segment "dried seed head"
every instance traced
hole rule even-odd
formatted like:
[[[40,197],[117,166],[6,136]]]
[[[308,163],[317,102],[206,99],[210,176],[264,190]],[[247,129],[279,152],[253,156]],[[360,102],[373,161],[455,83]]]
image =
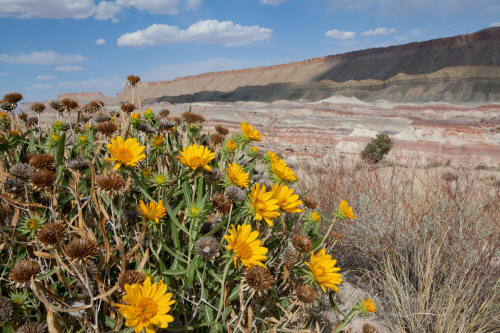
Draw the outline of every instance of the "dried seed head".
[[[144,282],[147,276],[144,274],[136,270],[127,270],[121,273],[120,274],[118,280],[118,286],[119,284],[121,290],[125,292],[125,285],[128,284],[130,285]]]
[[[66,228],[63,224],[55,222],[51,222],[46,224],[38,231],[37,236],[38,240],[43,244],[48,246],[52,246],[57,244],[58,242],[62,241],[66,233]]]
[[[310,209],[315,209],[317,206],[317,204],[315,200],[310,197],[306,197],[308,196],[302,198],[302,199],[304,206]]]
[[[195,123],[200,122],[200,123],[205,121],[205,118],[199,114],[198,114],[191,112],[183,112],[180,117],[188,123]]]
[[[256,265],[249,268],[245,273],[245,279],[248,285],[253,289],[257,291],[265,291],[273,284],[274,280],[270,273],[269,268],[258,265]]]
[[[302,302],[308,304],[313,303],[316,298],[316,293],[313,288],[308,285],[301,285],[296,287],[296,294],[298,299]]]
[[[12,104],[16,104],[17,103],[23,99],[23,95],[17,92],[13,92],[4,95],[3,100]]]
[[[125,210],[122,215],[122,220],[123,220],[127,223],[132,224],[136,224],[142,221],[142,217],[140,212],[138,210],[134,209],[130,210]]]
[[[84,259],[94,255],[97,249],[97,244],[95,240],[88,238],[77,238],[79,239],[74,239],[64,248],[69,257],[73,259]]]
[[[363,325],[363,333],[379,333],[379,329],[378,331],[377,328],[372,325],[371,325],[367,323]]]
[[[53,170],[45,169],[39,169],[41,170],[36,170],[31,177],[31,182],[36,186],[41,187],[50,186],[55,182],[56,178],[56,174]]]
[[[214,183],[218,183],[221,179],[223,174],[222,171],[221,171],[217,169],[212,169],[212,171],[205,171],[205,175],[206,175],[209,182]]]
[[[296,234],[292,236],[291,241],[293,245],[298,251],[302,253],[306,253],[311,251],[311,242],[309,238],[307,236],[299,234]]]
[[[13,309],[12,301],[8,298],[0,296],[0,323],[7,322],[5,321],[10,321],[12,317]]]
[[[62,104],[61,102],[57,100],[52,100],[54,101],[50,101],[49,104],[50,107],[57,111],[62,108]]]
[[[176,125],[175,122],[172,121],[168,119],[161,119],[159,123],[159,130],[164,131],[166,131],[172,128]]]
[[[25,283],[30,281],[32,276],[34,276],[40,272],[40,268],[39,264],[35,260],[29,259],[24,259],[14,265],[14,266],[10,272],[9,277],[12,281],[20,283]]]
[[[111,120],[111,117],[109,115],[104,113],[101,113],[97,115],[96,114],[95,121],[98,123],[106,122]]]
[[[225,193],[228,198],[233,202],[239,202],[245,200],[247,196],[244,190],[237,186],[232,185],[228,187],[227,186]]]
[[[66,163],[67,167],[73,170],[80,171],[84,171],[89,168],[90,161],[81,156],[77,156],[76,158],[68,160]]]
[[[11,167],[9,171],[11,175],[12,175],[24,181],[28,181],[33,173],[34,171],[33,167],[26,163],[17,163]]]
[[[215,145],[222,144],[220,143],[224,142],[225,138],[224,136],[218,133],[217,133],[210,135],[210,139]]]
[[[96,129],[101,133],[108,136],[112,135],[118,128],[118,126],[112,121],[103,121],[105,122],[101,122],[96,125]]]
[[[127,113],[132,113],[135,109],[135,105],[130,103],[124,103],[126,104],[122,104],[121,107],[122,111],[126,112]]]
[[[227,214],[230,210],[231,206],[231,202],[224,194],[218,193],[214,193],[212,197],[212,200],[214,208],[218,211],[223,214]]]
[[[38,123],[38,117],[34,116],[31,116],[27,118],[26,125],[31,126],[37,125]]]
[[[26,113],[23,112],[21,112],[18,114],[18,118],[24,122],[28,121],[27,120],[28,116]]]
[[[40,113],[44,111],[46,107],[43,103],[40,103],[36,102],[31,105],[31,110],[37,113]]]
[[[220,125],[217,125],[216,124],[215,129],[219,135],[226,136],[229,132],[229,130],[227,128]]]
[[[330,236],[333,237],[338,240],[343,240],[345,238],[343,234],[339,232],[337,232],[333,230],[330,232]]]
[[[168,117],[169,113],[170,115],[170,110],[166,109],[162,109],[159,113],[159,115],[161,118],[165,118]]]
[[[48,154],[36,154],[38,155],[33,155],[29,160],[29,164],[33,167],[37,169],[54,169],[54,165],[55,160],[53,156]]]
[[[44,331],[44,327],[43,325],[36,322],[28,322],[23,325],[17,330],[17,333],[43,333]]]
[[[283,255],[284,256],[284,260],[285,266],[289,269],[291,269],[299,260],[299,253],[292,245],[288,245]]]
[[[5,191],[6,191],[13,194],[17,194],[23,192],[25,188],[24,186],[24,182],[21,180],[17,178],[7,178],[4,183],[4,187]]]
[[[125,185],[126,181],[125,180],[120,174],[113,172],[108,174],[103,174],[96,177],[96,181],[98,186],[103,190],[108,191],[118,191],[122,189]]]
[[[134,86],[140,81],[140,77],[135,75],[128,75],[127,78],[128,83],[132,86]]]
[[[201,238],[196,242],[195,247],[196,252],[202,257],[208,259],[214,259],[214,258],[219,256],[219,243],[215,238],[210,236],[206,236]]]
[[[83,107],[83,111],[87,113],[93,113],[97,112],[103,108],[104,104],[104,102],[96,100],[94,100],[89,103],[84,105]]]
[[[143,122],[139,122],[141,123],[137,124],[137,128],[138,130],[148,134],[154,133],[155,131],[155,129],[151,126]]]
[[[174,122],[176,125],[180,125],[182,122],[182,118],[178,117],[173,117],[169,119]]]
[[[76,100],[68,98],[64,98],[61,102],[62,105],[68,110],[70,110],[75,109],[79,107],[79,105]]]

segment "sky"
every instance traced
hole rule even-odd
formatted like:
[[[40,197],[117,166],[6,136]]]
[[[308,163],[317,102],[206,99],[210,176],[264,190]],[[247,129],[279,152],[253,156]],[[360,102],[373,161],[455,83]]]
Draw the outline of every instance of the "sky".
[[[0,29],[3,33],[0,45],[0,95],[14,91],[22,92],[26,101],[55,99],[61,93],[99,91],[111,97],[122,91],[127,74],[139,75],[142,81],[170,80],[176,77],[217,71],[278,64],[375,47],[381,47],[469,33],[493,26],[500,26],[500,0],[223,0],[0,0]]]

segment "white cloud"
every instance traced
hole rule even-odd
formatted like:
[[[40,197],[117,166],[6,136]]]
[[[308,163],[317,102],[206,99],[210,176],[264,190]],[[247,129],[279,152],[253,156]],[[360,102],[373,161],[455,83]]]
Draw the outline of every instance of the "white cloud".
[[[54,76],[48,75],[39,75],[35,77],[37,78],[35,79],[42,81],[50,80],[54,80],[55,78]]]
[[[152,14],[168,14],[170,15],[179,13],[177,8],[179,4],[179,0],[117,0],[116,2],[124,7],[134,7],[142,11],[146,11]]]
[[[73,66],[69,65],[71,66],[58,66],[54,68],[54,71],[65,72],[74,72],[83,71],[84,69],[83,67],[79,66]]]
[[[145,29],[129,33],[124,34],[117,39],[117,46],[144,47],[158,45],[166,45],[178,43],[190,43],[223,44],[227,46],[236,45],[244,45],[253,43],[270,38],[272,30],[267,28],[263,28],[256,25],[250,26],[242,26],[229,21],[205,20],[194,23],[185,30],[180,29],[178,26],[172,26],[160,24],[154,24]]]
[[[48,84],[36,84],[30,87],[32,89],[47,89],[52,87],[52,85]]]
[[[101,1],[96,7],[95,9],[95,13],[94,18],[98,20],[104,20],[113,19],[118,12],[122,9],[122,6],[116,2],[105,1]]]
[[[189,10],[194,10],[199,8],[203,2],[203,0],[185,0],[183,5],[184,9]]]
[[[260,2],[264,4],[276,6],[287,1],[288,0],[260,0]]]
[[[78,54],[59,54],[51,49],[46,51],[39,51],[28,54],[13,55],[7,54],[0,54],[0,62],[11,64],[61,64],[81,62],[86,60],[85,56]]]
[[[493,22],[489,25],[492,27],[500,27],[500,21],[496,21],[498,22]]]
[[[356,32],[350,31],[340,31],[336,29],[332,29],[334,30],[330,30],[325,33],[326,36],[336,39],[351,39],[355,37],[356,36]]]
[[[386,35],[397,32],[398,31],[394,28],[381,27],[374,29],[365,31],[360,34],[364,36],[369,36]]]
[[[95,43],[97,45],[105,45],[106,43],[105,39],[104,38],[100,38],[96,40]]]

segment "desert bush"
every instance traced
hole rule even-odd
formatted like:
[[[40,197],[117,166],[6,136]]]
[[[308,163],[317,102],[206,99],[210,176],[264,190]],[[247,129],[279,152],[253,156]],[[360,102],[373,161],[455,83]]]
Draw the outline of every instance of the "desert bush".
[[[126,107],[111,111],[96,101],[96,108],[69,100],[51,104],[57,110],[64,108],[70,126],[57,119],[46,128],[24,115],[15,118],[5,112],[0,114],[0,170],[2,177],[0,200],[0,235],[1,239],[0,278],[1,283],[0,318],[3,331],[10,332],[20,329],[47,327],[50,332],[154,331],[161,328],[178,331],[216,332],[221,331],[270,331],[298,329],[311,330],[324,306],[318,293],[327,293],[330,307],[336,308],[334,294],[342,280],[340,269],[326,251],[324,235],[318,231],[321,217],[310,202],[304,205],[292,186],[297,180],[295,172],[273,151],[262,152],[255,146],[263,136],[249,124],[241,122],[241,131],[230,136],[227,129],[216,127],[220,137],[215,141],[203,127],[204,117],[189,111],[178,118],[171,118],[165,111],[160,120],[150,108],[142,111],[140,98],[134,90],[139,77],[128,77],[132,97]],[[337,333],[355,316],[376,311],[371,299],[359,301],[337,326]],[[338,198],[340,205],[329,224],[354,217],[352,207]]]
[[[360,154],[361,159],[372,163],[376,163],[380,162],[391,149],[392,147],[392,139],[387,134],[381,133],[376,135],[376,138],[372,139],[370,143],[367,144]]]
[[[496,332],[500,326],[499,289],[500,190],[486,185],[479,181],[479,172],[462,167],[453,171],[453,183],[437,169],[420,169],[411,164],[404,168],[400,167],[378,169],[357,167],[355,163],[329,158],[314,168],[306,168],[300,172],[302,185],[315,195],[323,215],[335,214],[335,201],[329,198],[344,197],[357,208],[359,219],[355,223],[341,224],[333,230],[344,239],[332,234],[327,237],[336,243],[332,250],[348,271],[345,276],[375,290],[380,304],[378,314],[384,318],[393,332]],[[322,184],[322,191],[315,191],[312,184]]]

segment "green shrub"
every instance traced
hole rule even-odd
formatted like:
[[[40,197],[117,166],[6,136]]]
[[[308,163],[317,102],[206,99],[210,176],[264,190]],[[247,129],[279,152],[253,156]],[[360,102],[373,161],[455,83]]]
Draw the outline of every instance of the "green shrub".
[[[377,134],[376,138],[372,139],[372,141],[366,145],[360,155],[363,160],[373,163],[377,163],[382,160],[387,153],[391,150],[392,146],[392,141],[390,137],[386,134]]]

